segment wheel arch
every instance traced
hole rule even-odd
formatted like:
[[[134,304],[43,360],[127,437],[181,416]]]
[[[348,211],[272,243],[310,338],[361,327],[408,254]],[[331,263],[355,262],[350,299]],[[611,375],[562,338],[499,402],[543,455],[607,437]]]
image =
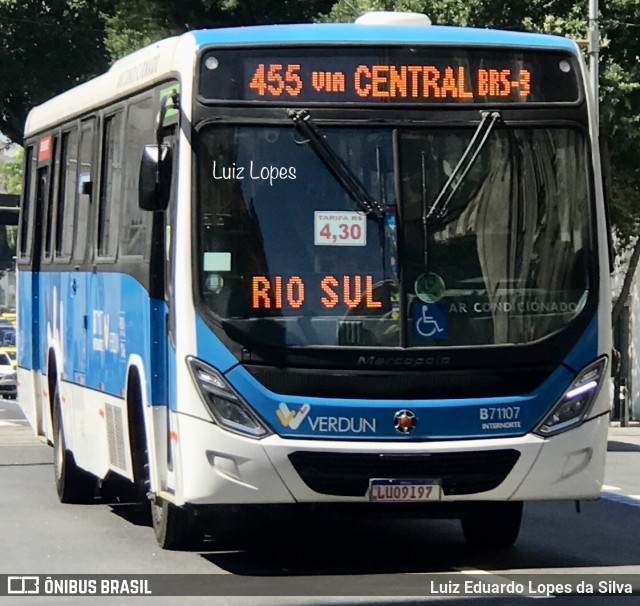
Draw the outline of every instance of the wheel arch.
[[[148,396],[146,374],[144,364],[141,358],[136,355],[132,355],[129,360],[126,377],[125,392],[125,402],[128,428],[129,444],[131,455],[133,479],[136,484],[141,484],[146,481],[146,474],[145,465],[149,464],[148,476],[152,489],[155,485],[156,471],[155,459],[153,411],[148,401]]]
[[[48,414],[48,418],[43,419],[45,433],[52,444],[54,441],[53,431],[54,397],[56,385],[60,388],[63,377],[62,367],[63,367],[62,355],[59,347],[57,343],[50,343],[47,352],[46,372],[47,398],[47,404],[46,409]],[[63,398],[61,393],[60,395],[61,401]]]

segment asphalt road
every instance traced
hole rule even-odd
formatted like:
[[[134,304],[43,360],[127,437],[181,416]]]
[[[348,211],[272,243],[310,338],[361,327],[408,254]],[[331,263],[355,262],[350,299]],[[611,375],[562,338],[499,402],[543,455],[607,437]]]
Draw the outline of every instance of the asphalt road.
[[[448,594],[426,597],[425,587],[432,573],[454,574],[457,580],[497,580],[521,573],[558,574],[560,582],[566,574],[635,574],[640,585],[640,428],[611,428],[605,495],[600,501],[582,503],[582,512],[577,515],[573,501],[527,503],[520,538],[515,548],[497,552],[469,549],[465,544],[457,521],[413,521],[305,520],[298,522],[271,516],[257,523],[241,521],[240,540],[230,544],[206,542],[192,552],[167,552],[158,548],[144,507],[115,502],[86,505],[60,505],[53,484],[52,449],[36,440],[14,401],[0,401],[0,575],[111,574],[153,574],[183,585],[185,594],[192,592],[194,580],[216,585],[210,596],[179,598],[179,604],[249,605],[294,604],[423,604],[443,601],[452,604],[528,604],[538,596],[497,599],[463,598]],[[592,604],[640,604],[640,597],[596,596],[552,596],[554,606]],[[89,598],[12,596],[6,604],[91,604]],[[176,604],[176,597],[100,597],[98,604]],[[198,577],[165,577],[170,574],[207,575]]]

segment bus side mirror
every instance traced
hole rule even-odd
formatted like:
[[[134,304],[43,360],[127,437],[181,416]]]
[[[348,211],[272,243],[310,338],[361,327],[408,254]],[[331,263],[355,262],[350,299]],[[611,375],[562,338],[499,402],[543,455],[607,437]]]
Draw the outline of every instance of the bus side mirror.
[[[139,207],[144,210],[155,211],[162,211],[166,209],[169,199],[171,183],[172,156],[170,147],[165,145],[160,146],[151,144],[144,147],[140,165],[139,184],[138,190],[139,196]]]

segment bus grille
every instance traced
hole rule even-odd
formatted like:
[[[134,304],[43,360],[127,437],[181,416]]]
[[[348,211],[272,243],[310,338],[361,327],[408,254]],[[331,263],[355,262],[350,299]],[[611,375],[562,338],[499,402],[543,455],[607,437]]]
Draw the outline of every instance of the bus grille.
[[[314,452],[302,451],[291,453],[289,459],[306,485],[316,492],[327,495],[360,497],[365,496],[371,478],[441,479],[444,495],[459,495],[480,493],[496,488],[512,470],[520,455],[518,451],[511,449],[453,453],[439,453],[412,455]]]
[[[532,366],[513,368],[476,368],[460,370],[428,370],[413,371],[391,370],[354,370],[283,368],[247,364],[243,367],[257,380],[268,389],[278,394],[306,397],[380,399],[436,399],[497,397],[518,395],[532,392],[546,380],[557,366]],[[357,331],[352,326],[347,333],[357,340]]]

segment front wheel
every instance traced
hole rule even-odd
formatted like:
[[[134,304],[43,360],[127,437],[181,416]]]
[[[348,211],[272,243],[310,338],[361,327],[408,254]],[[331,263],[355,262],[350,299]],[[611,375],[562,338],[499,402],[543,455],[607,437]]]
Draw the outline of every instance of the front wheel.
[[[153,527],[158,544],[164,549],[171,550],[188,549],[196,543],[197,537],[193,513],[156,496],[151,502],[151,514]]]
[[[481,548],[505,548],[513,546],[518,537],[522,519],[523,507],[523,502],[484,502],[478,504],[467,516],[461,519],[462,529],[468,545]]]

